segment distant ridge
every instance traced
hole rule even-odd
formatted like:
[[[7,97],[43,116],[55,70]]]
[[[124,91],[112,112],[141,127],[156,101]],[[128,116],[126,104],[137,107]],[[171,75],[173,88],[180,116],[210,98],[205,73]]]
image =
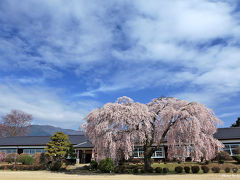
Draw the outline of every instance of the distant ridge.
[[[62,132],[68,135],[76,135],[83,134],[78,131],[70,129],[63,129],[59,127],[56,127],[48,125],[31,125],[29,129],[29,131],[27,135],[28,136],[51,136],[57,132],[61,131]]]

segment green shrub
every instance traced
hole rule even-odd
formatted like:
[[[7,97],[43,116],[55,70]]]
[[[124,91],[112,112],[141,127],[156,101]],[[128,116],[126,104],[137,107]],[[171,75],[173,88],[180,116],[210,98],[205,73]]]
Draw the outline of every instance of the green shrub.
[[[186,166],[184,168],[185,173],[190,173],[190,167]]]
[[[233,154],[238,155],[240,156],[240,146],[238,147],[237,148],[233,150]]]
[[[124,169],[124,173],[128,174],[132,174],[133,172],[133,170],[131,169]]]
[[[62,162],[60,161],[53,161],[50,163],[50,167],[49,167],[51,171],[59,171],[60,170],[62,166]]]
[[[90,163],[90,169],[95,170],[98,168],[98,163],[96,161],[92,160]]]
[[[142,169],[141,168],[140,173],[145,173],[145,171],[146,170]]]
[[[133,173],[136,174],[139,172],[138,168],[136,166],[133,170]]]
[[[114,168],[114,164],[112,160],[113,159],[108,158],[104,158],[106,159],[101,160],[98,167],[100,171],[104,173],[108,173],[113,172]]]
[[[219,165],[220,164],[224,164],[224,160],[218,160]]]
[[[238,172],[238,168],[237,167],[233,167],[235,168],[232,168],[233,173],[237,173]]]
[[[201,168],[203,172],[204,173],[208,173],[210,169],[209,168],[209,167],[204,165],[202,166],[201,167]]]
[[[16,161],[17,161],[19,155],[16,153],[10,153],[8,154],[7,154],[5,158],[5,162],[12,163]]]
[[[165,167],[164,169],[163,167],[163,173],[166,174],[169,172],[169,169]]]
[[[42,163],[40,163],[41,155],[43,153],[36,153],[36,155],[35,153],[33,157],[34,159],[34,164],[38,165]]]
[[[237,160],[237,164],[240,164],[240,155],[236,156],[233,157],[236,162]]]
[[[86,170],[90,170],[90,166],[86,165],[84,165],[84,167],[83,165],[81,169]]]
[[[192,173],[198,173],[200,170],[199,166],[193,166],[191,167]]]
[[[215,173],[219,173],[220,172],[220,168],[216,166],[214,168],[213,166],[211,170]]]
[[[155,170],[156,173],[162,173],[162,168],[160,167],[156,167]]]
[[[206,166],[207,165],[211,163],[211,162],[212,161],[208,160],[206,161],[205,162]]]
[[[21,154],[18,158],[18,160],[16,160],[24,165],[32,165],[34,162],[34,158],[31,156],[27,154]]]
[[[153,173],[153,171],[154,171],[152,167],[149,168],[149,170],[148,168],[146,172],[149,173]]]
[[[10,165],[4,166],[0,166],[1,167],[0,169],[9,170],[20,170],[20,171],[24,170],[33,171],[40,170],[44,170],[44,167],[40,165],[22,165],[16,164],[18,165]]]
[[[117,173],[124,173],[125,167],[122,165],[118,165],[120,166],[117,166],[114,168],[114,172]],[[98,165],[98,167],[99,167],[99,166]]]
[[[184,168],[180,166],[176,166],[178,167],[175,167],[175,172],[178,173],[182,173],[183,169]]]
[[[230,173],[231,169],[228,167],[227,167],[224,169],[226,173]]]
[[[232,160],[232,157],[229,155],[230,154],[224,151],[222,151],[218,153],[217,154],[215,159],[221,164],[225,163],[223,162],[227,160]]]

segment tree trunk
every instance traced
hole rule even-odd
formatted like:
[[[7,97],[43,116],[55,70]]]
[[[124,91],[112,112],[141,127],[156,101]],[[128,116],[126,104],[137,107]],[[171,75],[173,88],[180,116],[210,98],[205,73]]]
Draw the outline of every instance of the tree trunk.
[[[148,172],[151,168],[152,161],[151,157],[153,153],[153,148],[150,146],[145,146],[144,149],[144,170]]]

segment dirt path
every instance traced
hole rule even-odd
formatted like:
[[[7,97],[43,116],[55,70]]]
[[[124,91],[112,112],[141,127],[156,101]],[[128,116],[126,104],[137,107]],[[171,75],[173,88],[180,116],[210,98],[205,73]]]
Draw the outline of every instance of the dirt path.
[[[7,171],[0,171],[0,179],[3,180],[129,180],[181,180],[240,180],[240,174],[212,174],[190,175],[150,175],[152,176],[146,175],[95,175],[71,175],[60,173],[53,173],[45,171],[39,171],[35,172],[27,171],[22,172],[18,171],[17,172]]]

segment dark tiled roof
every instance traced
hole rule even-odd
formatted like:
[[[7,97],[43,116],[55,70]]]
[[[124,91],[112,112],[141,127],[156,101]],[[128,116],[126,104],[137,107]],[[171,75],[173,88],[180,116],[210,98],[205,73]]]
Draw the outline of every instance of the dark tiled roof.
[[[18,137],[12,137],[0,138],[0,146],[45,146],[50,140],[50,136],[20,136]],[[235,139],[240,139],[240,127],[235,127],[233,128],[218,128],[217,133],[214,134],[214,137],[220,140]],[[69,139],[74,146],[75,147],[88,148],[92,148],[93,146],[86,136],[82,135],[69,135]]]
[[[50,141],[50,137],[52,136],[21,136],[17,137],[12,137],[0,138],[0,146],[44,146]],[[72,144],[75,145],[82,144],[81,148],[82,147],[93,147],[93,146],[89,141],[86,136],[82,135],[69,135],[69,139]],[[87,146],[84,146],[85,145]]]
[[[214,135],[215,138],[220,140],[235,139],[240,139],[240,127],[233,127],[231,128],[218,128],[217,132]]]
[[[82,143],[80,143],[76,145],[74,145],[74,147],[79,148],[93,148],[93,146],[90,141],[86,140],[88,141],[86,141]]]

